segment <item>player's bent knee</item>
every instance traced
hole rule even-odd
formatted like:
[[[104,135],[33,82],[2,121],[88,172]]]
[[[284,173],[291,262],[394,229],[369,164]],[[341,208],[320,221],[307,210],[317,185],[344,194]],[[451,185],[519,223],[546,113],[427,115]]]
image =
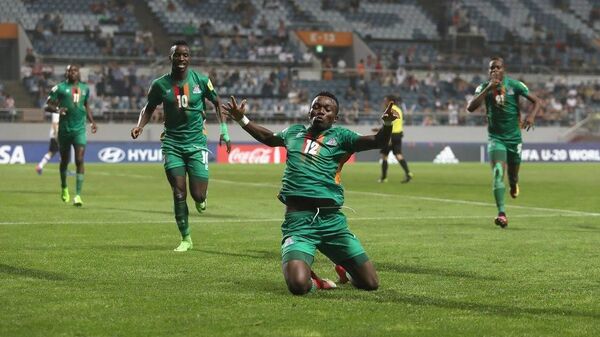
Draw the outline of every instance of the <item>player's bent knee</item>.
[[[286,280],[287,285],[290,292],[295,295],[304,295],[310,292],[310,291],[312,287],[312,282],[309,278],[309,280]]]
[[[374,291],[378,289],[379,287],[379,282],[376,277],[371,277],[363,282],[362,284],[358,285],[358,288],[363,290],[370,291]]]
[[[186,193],[184,192],[178,191],[174,191],[173,194],[173,198],[177,201],[182,201],[186,199]]]

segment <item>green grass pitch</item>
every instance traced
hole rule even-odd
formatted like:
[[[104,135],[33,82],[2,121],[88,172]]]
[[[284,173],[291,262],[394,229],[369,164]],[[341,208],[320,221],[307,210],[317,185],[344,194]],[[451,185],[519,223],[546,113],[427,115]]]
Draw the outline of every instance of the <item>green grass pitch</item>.
[[[0,336],[427,336],[599,336],[600,324],[600,166],[596,164],[523,164],[521,171],[521,196],[515,200],[507,198],[509,226],[505,231],[492,224],[496,212],[491,192],[491,170],[484,164],[439,165],[411,163],[416,178],[409,184],[401,185],[401,168],[391,165],[389,183],[378,184],[379,165],[362,163],[345,166],[342,178],[346,191],[346,210],[351,230],[358,235],[379,272],[381,288],[374,292],[363,292],[346,285],[334,290],[296,298],[288,293],[280,269],[280,227],[284,209],[276,199],[283,166],[212,165],[207,212],[199,216],[188,196],[195,249],[187,253],[173,253],[180,237],[173,219],[170,189],[160,164],[114,165],[87,164],[82,209],[61,203],[57,164],[49,164],[43,176],[37,176],[32,165],[0,166]],[[322,255],[317,255],[313,268],[323,277],[335,278],[332,264]],[[68,184],[73,196],[75,183],[71,176]]]

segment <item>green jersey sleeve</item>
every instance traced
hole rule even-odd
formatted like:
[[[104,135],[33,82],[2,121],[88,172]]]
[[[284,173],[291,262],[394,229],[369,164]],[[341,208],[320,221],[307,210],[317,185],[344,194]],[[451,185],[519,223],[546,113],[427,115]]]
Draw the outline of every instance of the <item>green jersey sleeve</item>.
[[[54,86],[53,86],[50,91],[48,98],[49,100],[56,101],[58,100],[59,89],[59,85],[58,84]]]
[[[277,137],[281,139],[281,140],[285,141],[286,138],[289,130],[289,127],[281,131],[274,134],[276,138]]]
[[[355,147],[356,142],[361,136],[361,135],[355,132],[348,129],[341,129],[343,130],[340,135],[340,144],[342,148],[346,151],[350,153],[352,153],[356,152]]]
[[[148,93],[148,106],[155,107],[161,104],[162,104],[162,97],[161,88],[157,81],[154,81],[151,86]]]
[[[483,83],[481,84],[476,88],[475,93],[475,94],[479,94],[487,85],[487,83]]]
[[[214,88],[210,78],[206,77],[206,80],[204,81],[203,82],[205,86],[205,90],[203,91],[205,94],[205,98],[211,101],[212,102],[216,102],[218,95],[215,89]]]
[[[529,94],[529,90],[528,88],[523,82],[519,81],[515,81],[514,85],[515,89],[515,94],[522,96],[526,96]]]
[[[86,107],[89,99],[90,91],[89,86],[86,86],[85,89],[83,100],[83,105]]]

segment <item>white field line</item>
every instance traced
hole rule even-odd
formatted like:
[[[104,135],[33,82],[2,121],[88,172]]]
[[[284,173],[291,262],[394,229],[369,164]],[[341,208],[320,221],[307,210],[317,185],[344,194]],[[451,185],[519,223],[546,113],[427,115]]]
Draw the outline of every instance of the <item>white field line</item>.
[[[472,201],[455,199],[450,199],[430,197],[416,196],[409,196],[397,194],[391,194],[374,192],[370,192],[346,190],[346,193],[370,196],[387,197],[397,197],[409,199],[458,204],[463,204],[477,206],[496,207],[494,203],[489,203]],[[600,213],[560,209],[513,205],[509,205],[508,208],[542,211],[547,212],[557,212],[571,214],[577,214],[587,216],[600,216]],[[211,179],[211,181],[228,184],[233,184],[260,187],[279,188],[279,185],[264,183],[252,183],[215,179]]]
[[[492,203],[478,202],[474,201],[455,199],[450,199],[430,197],[420,196],[409,196],[397,194],[393,194],[373,192],[356,191],[346,190],[346,193],[370,196],[387,197],[398,197],[408,199],[429,201],[436,202],[460,204],[488,207],[497,207]],[[570,214],[586,216],[600,216],[600,213],[551,208],[536,207],[516,205],[508,205],[507,208],[512,209],[518,209],[548,212],[557,212],[566,214]],[[218,179],[210,179],[211,182],[227,184],[272,188],[279,188],[281,184],[259,183],[244,182]],[[139,178],[152,177],[150,176],[125,174],[106,172],[98,172],[96,171],[92,174],[109,175],[128,177]]]
[[[92,225],[115,224],[151,224],[174,223],[174,220],[122,221],[118,220],[114,221],[108,220],[94,221],[96,220],[74,221],[62,221],[36,221],[30,222],[24,221],[4,222],[0,222],[0,225]],[[471,216],[459,215],[442,215],[438,216],[399,216],[377,217],[348,217],[348,221],[368,221],[395,220],[399,221],[406,220],[446,220],[451,219],[455,220],[468,219],[490,219],[490,215],[475,215]],[[204,218],[200,220],[196,218],[189,219],[191,224],[233,223],[266,222],[283,222],[283,217],[279,218],[267,218],[216,220]],[[541,218],[564,217],[589,217],[595,215],[583,214],[569,214],[549,213],[547,214],[513,215],[509,218]]]

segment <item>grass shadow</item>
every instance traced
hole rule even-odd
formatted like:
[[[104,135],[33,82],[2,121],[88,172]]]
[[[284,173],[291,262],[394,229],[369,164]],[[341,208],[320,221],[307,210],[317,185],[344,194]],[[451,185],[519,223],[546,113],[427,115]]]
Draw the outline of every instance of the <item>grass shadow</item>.
[[[0,264],[0,273],[11,275],[33,278],[52,281],[62,281],[71,280],[68,276],[62,274],[35,269],[30,268],[18,267],[8,265],[4,264]]]
[[[138,245],[124,244],[109,244],[107,245],[95,245],[91,247],[94,249],[107,250],[111,251],[112,250],[127,250],[148,251],[169,251],[173,249],[168,246],[164,245],[152,245],[142,244]]]
[[[446,277],[450,277],[467,278],[472,279],[494,281],[499,280],[499,278],[479,275],[475,273],[463,271],[459,271],[437,268],[432,268],[385,262],[379,262],[374,264],[378,271],[389,271],[398,273],[409,274],[430,275]]]
[[[197,251],[209,254],[218,255],[230,256],[239,257],[245,257],[249,258],[260,259],[273,260],[280,261],[281,257],[280,254],[275,252],[262,250],[249,250],[255,254],[240,253],[220,251],[209,250],[205,249],[199,249],[195,251]]]
[[[600,313],[578,311],[567,308],[525,308],[511,305],[493,304],[477,303],[424,296],[408,294],[401,294],[394,290],[382,290],[372,293],[374,296],[361,296],[355,300],[370,300],[374,302],[385,303],[399,303],[422,306],[432,306],[446,309],[474,311],[484,314],[500,316],[520,316],[525,315],[548,316],[566,316],[599,319]]]

